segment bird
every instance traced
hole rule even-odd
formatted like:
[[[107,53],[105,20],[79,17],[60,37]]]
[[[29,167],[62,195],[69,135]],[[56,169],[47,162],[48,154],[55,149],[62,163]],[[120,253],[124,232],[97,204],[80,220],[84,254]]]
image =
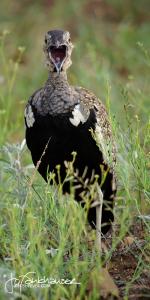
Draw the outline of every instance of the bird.
[[[62,182],[65,181],[67,163],[71,162],[73,153],[75,153],[75,158],[73,163],[75,180],[74,179],[75,195],[75,200],[80,203],[84,208],[85,204],[83,200],[84,193],[89,192],[88,183],[92,184],[96,179],[98,191],[96,195],[97,199],[94,199],[89,206],[87,216],[89,223],[94,230],[97,226],[101,234],[106,234],[109,230],[114,220],[114,206],[117,188],[115,167],[116,163],[116,147],[107,111],[105,106],[93,93],[85,88],[70,85],[67,78],[67,72],[72,63],[71,56],[74,45],[72,44],[70,33],[64,30],[57,29],[53,30],[49,30],[45,35],[43,48],[48,72],[48,78],[43,86],[32,94],[27,103],[24,114],[25,120],[26,130],[25,134],[27,146],[31,153],[32,160],[38,171],[47,183],[48,181],[48,176],[54,172],[56,183],[60,183],[56,172],[57,166],[60,166],[60,175]],[[63,184],[63,193],[70,193],[70,186],[67,182]],[[96,211],[97,207],[100,207],[99,200],[101,201],[101,217]],[[83,184],[78,184],[77,178],[83,178]]]

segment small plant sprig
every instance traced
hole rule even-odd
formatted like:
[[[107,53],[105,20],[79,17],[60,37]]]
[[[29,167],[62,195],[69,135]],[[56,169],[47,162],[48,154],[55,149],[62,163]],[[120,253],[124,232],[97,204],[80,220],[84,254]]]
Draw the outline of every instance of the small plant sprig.
[[[14,89],[17,82],[17,78],[19,69],[19,65],[25,49],[24,47],[18,47],[18,53],[17,58],[15,61],[10,57],[7,54],[6,48],[7,36],[11,33],[7,30],[4,30],[1,35],[0,38],[0,53],[1,69],[1,73],[0,75],[3,80],[1,86],[0,98],[1,102],[0,111],[0,121],[1,131],[0,140],[0,144],[2,144],[7,135],[8,132],[11,125],[10,123],[12,111],[13,111],[13,107]]]

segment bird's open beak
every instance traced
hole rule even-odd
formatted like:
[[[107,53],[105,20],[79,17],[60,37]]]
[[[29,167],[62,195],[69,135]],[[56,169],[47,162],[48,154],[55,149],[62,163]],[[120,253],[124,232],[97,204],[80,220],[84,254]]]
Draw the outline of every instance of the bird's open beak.
[[[62,69],[63,64],[66,58],[67,50],[67,46],[65,45],[61,45],[57,47],[55,46],[51,46],[48,50],[49,57],[50,59],[53,63],[56,69],[57,73],[60,73]]]

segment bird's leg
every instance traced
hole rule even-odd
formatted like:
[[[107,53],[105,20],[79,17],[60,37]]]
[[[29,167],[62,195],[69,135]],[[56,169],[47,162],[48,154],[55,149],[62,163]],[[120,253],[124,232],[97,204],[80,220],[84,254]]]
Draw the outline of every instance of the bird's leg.
[[[96,242],[98,251],[101,253],[101,231],[102,215],[103,198],[103,194],[101,189],[97,183],[97,197],[96,201],[93,202],[95,203],[92,203],[91,207],[95,207],[96,209]]]

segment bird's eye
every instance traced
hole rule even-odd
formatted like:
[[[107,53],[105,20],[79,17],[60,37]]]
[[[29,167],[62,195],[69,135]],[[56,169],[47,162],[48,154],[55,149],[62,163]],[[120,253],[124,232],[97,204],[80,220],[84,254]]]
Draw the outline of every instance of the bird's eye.
[[[47,38],[45,38],[45,42],[47,45]]]
[[[71,38],[69,38],[68,41],[71,42]]]

